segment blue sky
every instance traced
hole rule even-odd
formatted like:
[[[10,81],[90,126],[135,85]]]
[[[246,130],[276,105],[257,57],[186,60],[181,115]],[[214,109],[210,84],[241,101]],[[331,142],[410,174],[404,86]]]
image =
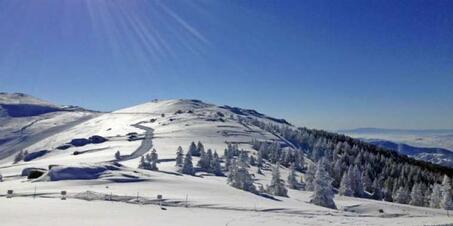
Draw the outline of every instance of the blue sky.
[[[23,92],[57,103],[78,105],[97,110],[113,110],[141,103],[152,99],[183,98],[201,99],[207,102],[252,108],[272,116],[288,119],[297,125],[325,129],[367,127],[424,129],[453,128],[453,5],[452,1],[277,1],[198,1],[98,0],[32,0],[26,1],[0,0],[0,91]]]

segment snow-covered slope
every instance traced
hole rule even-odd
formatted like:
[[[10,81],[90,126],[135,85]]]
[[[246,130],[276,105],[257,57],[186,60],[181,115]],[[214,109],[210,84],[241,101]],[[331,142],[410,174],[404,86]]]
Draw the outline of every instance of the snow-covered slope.
[[[61,106],[55,105],[43,100],[21,93],[0,93],[0,159],[6,158],[34,143],[68,128],[90,118],[94,117],[97,113],[73,106]]]
[[[159,225],[311,225],[343,224],[350,225],[418,225],[447,223],[451,221],[442,210],[418,207],[371,200],[339,196],[334,198],[339,210],[328,209],[308,203],[312,192],[289,189],[288,197],[265,197],[228,186],[226,177],[200,172],[193,176],[180,174],[175,166],[176,149],[181,145],[186,152],[190,143],[200,141],[208,148],[221,154],[228,144],[233,144],[256,156],[256,152],[251,145],[252,140],[280,142],[284,147],[288,142],[277,135],[242,121],[243,118],[250,118],[283,126],[294,127],[285,121],[269,117],[252,110],[209,104],[196,100],[156,100],[147,103],[108,113],[97,114],[91,118],[73,124],[34,142],[24,144],[23,149],[35,155],[27,161],[20,161],[14,164],[11,157],[0,160],[0,168],[4,181],[0,183],[0,195],[11,189],[17,196],[0,202],[0,207],[9,211],[1,211],[7,225],[45,224],[74,225],[148,225],[152,222]],[[159,155],[158,171],[138,169],[140,157],[150,152],[154,147]],[[255,184],[266,186],[271,180],[270,164],[263,167],[263,174],[257,174],[256,166],[250,166],[249,171],[255,175]],[[45,173],[37,179],[28,179],[21,175],[24,168],[40,168]],[[41,121],[46,129],[53,123],[59,115]],[[59,201],[61,190],[68,191],[68,201]],[[29,221],[23,221],[13,210],[23,212]],[[287,178],[289,170],[282,166],[282,178]],[[41,206],[52,209],[47,212],[39,210]],[[115,159],[116,151],[120,151],[120,159]],[[92,200],[103,201],[90,203],[81,200]],[[96,135],[107,140],[94,139]],[[165,210],[156,207],[163,204]],[[302,177],[301,173],[297,171],[297,177]],[[158,199],[157,195],[162,195],[164,199]],[[81,217],[75,217],[73,213],[78,213]],[[193,157],[195,165],[198,157]]]

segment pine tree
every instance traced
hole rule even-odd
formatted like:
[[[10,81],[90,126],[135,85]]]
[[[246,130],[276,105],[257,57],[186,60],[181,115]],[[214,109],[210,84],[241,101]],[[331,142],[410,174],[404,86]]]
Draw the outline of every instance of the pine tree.
[[[267,191],[271,194],[278,196],[282,196],[287,197],[287,190],[285,187],[284,182],[281,178],[279,168],[279,163],[277,163],[273,169],[272,176],[271,184],[267,187]]]
[[[362,174],[360,170],[356,164],[353,169],[353,177],[351,178],[353,182],[354,194],[355,197],[363,197],[364,192],[363,185],[361,178],[362,178]]]
[[[201,148],[200,151],[200,158],[197,164],[200,168],[206,171],[208,171],[210,165],[210,161],[207,154],[204,150],[204,148]]]
[[[297,150],[295,150],[294,157],[294,164],[295,170],[300,171],[302,171],[304,168],[305,161],[304,158],[303,151],[299,149]]]
[[[333,171],[334,184],[337,186],[341,183],[342,177],[342,172],[343,170],[342,163],[341,159],[337,159],[335,162],[334,166]]]
[[[189,147],[188,152],[188,154],[189,152],[191,156],[197,156],[197,153],[199,157],[199,155],[196,144],[193,142],[192,141]]]
[[[117,160],[121,160],[121,155],[119,149],[115,154],[115,159]]]
[[[201,153],[204,152],[205,152],[204,145],[200,142],[202,141],[198,141],[195,153],[194,152],[193,156],[201,156]]]
[[[452,195],[451,192],[451,182],[450,178],[446,175],[445,174],[443,181],[441,191],[442,189],[442,198],[440,203],[440,207],[444,209],[449,210],[453,209]]]
[[[288,185],[289,188],[294,189],[299,189],[300,187],[300,185],[297,179],[296,171],[295,170],[296,168],[293,163],[290,167],[290,170],[287,181]]]
[[[380,183],[379,184],[379,180],[380,179],[376,178],[375,179],[373,182],[372,187],[373,191],[372,198],[376,200],[382,200],[383,198],[383,196]]]
[[[192,161],[192,157],[191,152],[187,152],[187,153],[184,159],[183,166],[181,170],[182,173],[184,174],[193,175],[194,173],[194,171]]]
[[[313,191],[314,189],[314,182],[316,171],[316,165],[315,165],[312,163],[310,163],[304,177],[306,185],[306,190],[309,191]]]
[[[145,160],[149,162],[153,161],[151,159],[151,155],[149,153],[145,155]]]
[[[418,184],[414,184],[410,195],[411,199],[409,204],[412,205],[419,206],[423,206],[424,202],[424,198],[421,184],[417,183]]]
[[[213,158],[213,153],[211,149],[208,149],[206,153],[207,157],[206,157],[208,161],[208,162],[212,162],[211,161]]]
[[[345,172],[342,177],[339,190],[339,194],[345,196],[353,196],[354,193],[352,187],[352,183],[350,178],[346,172]]]
[[[158,155],[156,150],[154,149],[153,149],[149,158],[150,158],[149,163],[150,161],[151,168],[149,169],[156,171],[158,170],[157,164],[158,160]]]
[[[442,199],[442,187],[441,185],[436,183],[437,184],[434,184],[430,198],[429,202],[429,206],[432,208],[440,208],[440,204]]]
[[[239,164],[235,161],[233,161],[230,167],[230,169],[228,177],[228,183],[232,186],[236,188],[254,193],[256,193],[256,188],[253,183],[253,179],[251,175],[249,173],[247,169],[243,164]]]
[[[181,166],[183,165],[183,161],[184,157],[183,150],[181,146],[179,146],[176,153],[176,166]]]
[[[248,166],[249,161],[249,157],[247,152],[243,150],[241,151],[240,152],[239,157],[239,161],[242,163],[246,164]]]
[[[368,174],[366,170],[365,170],[362,172],[361,179],[364,191],[366,191],[370,192],[372,187],[372,183],[371,179]]]
[[[210,164],[210,169],[212,173],[213,173],[217,176],[223,176],[223,173],[221,168],[220,159],[217,153],[218,152],[214,152],[213,157]]]
[[[263,167],[263,154],[260,148],[257,153],[257,162],[256,160],[257,164],[258,169],[259,168]]]
[[[313,181],[314,187],[314,192],[311,198],[310,202],[316,205],[317,205],[329,208],[336,209],[336,206],[333,199],[334,198],[334,194],[333,189],[331,184],[333,180],[328,174],[326,170],[324,169],[323,164],[321,159],[318,163],[318,164],[315,176],[315,180]]]
[[[410,199],[410,196],[408,190],[404,187],[399,187],[399,188],[393,196],[393,200],[396,202],[400,203],[405,204],[409,203]]]
[[[152,167],[151,166],[150,162],[147,161],[144,156],[141,156],[141,157],[138,168],[142,169],[151,170]]]

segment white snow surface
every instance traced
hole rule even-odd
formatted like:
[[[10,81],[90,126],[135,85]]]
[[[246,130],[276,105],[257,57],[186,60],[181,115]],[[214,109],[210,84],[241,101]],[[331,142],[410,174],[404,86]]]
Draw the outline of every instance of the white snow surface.
[[[227,143],[235,143],[245,150],[255,154],[249,143],[252,139],[265,140],[281,140],[274,135],[259,128],[241,124],[237,119],[238,115],[227,109],[193,100],[162,100],[147,103],[109,113],[105,113],[45,138],[26,147],[29,152],[49,150],[47,154],[31,161],[13,164],[11,158],[0,159],[0,172],[3,176],[4,181],[0,183],[0,213],[1,225],[210,225],[423,225],[444,224],[453,222],[453,217],[448,217],[446,211],[365,199],[336,196],[335,201],[339,210],[332,210],[308,203],[312,192],[289,189],[289,197],[277,197],[271,199],[236,189],[228,185],[226,177],[218,177],[202,173],[192,176],[179,174],[175,166],[175,153],[178,146],[182,146],[186,152],[191,141],[201,141],[206,149],[210,148],[222,155]],[[139,157],[134,155],[144,140],[128,141],[127,133],[134,132],[143,137],[145,131],[136,127],[137,124],[152,129],[151,142],[162,160],[158,165],[160,171],[152,171],[137,169]],[[87,138],[94,135],[98,135],[108,138],[107,142],[59,150],[55,148],[76,138]],[[20,175],[23,169],[29,167],[48,168],[50,164],[55,166],[48,173],[37,179],[28,179]],[[271,178],[272,172],[266,168],[263,175],[255,174],[256,185],[267,185]],[[114,153],[119,150],[122,156],[132,156],[119,161],[120,166],[114,162]],[[6,198],[5,195],[9,189],[14,190],[14,198]],[[62,190],[68,193],[67,200],[60,200]],[[282,178],[286,180],[288,169],[282,167]],[[88,174],[96,170],[96,176],[73,177]],[[266,121],[271,119],[248,115]],[[251,167],[250,172],[255,173],[258,169]],[[162,195],[164,200],[158,200],[156,195]],[[198,158],[194,157],[193,161],[195,166]],[[75,151],[82,154],[74,155]]]

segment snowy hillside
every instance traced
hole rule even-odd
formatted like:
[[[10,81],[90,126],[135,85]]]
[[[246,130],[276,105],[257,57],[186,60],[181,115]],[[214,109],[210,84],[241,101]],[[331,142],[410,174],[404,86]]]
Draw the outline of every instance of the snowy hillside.
[[[290,136],[299,130],[284,120],[270,117],[251,110],[209,104],[196,100],[157,100],[108,113],[95,113],[87,111],[59,111],[24,117],[5,116],[0,128],[2,135],[0,169],[4,181],[0,183],[2,225],[148,225],[152,223],[158,225],[373,225],[419,225],[451,223],[453,219],[442,209],[409,205],[371,199],[371,193],[365,188],[360,198],[337,194],[342,190],[331,187],[331,179],[321,180],[321,175],[333,173],[333,166],[327,167],[330,163],[322,158],[329,151],[323,148],[334,146],[323,138],[317,140],[316,135],[301,133],[300,139],[312,140],[306,145],[295,142],[299,137]],[[329,197],[337,192],[333,200],[336,209],[326,208],[313,201],[312,194]],[[355,149],[344,142],[336,153],[346,158],[346,151]],[[433,170],[426,174],[436,176],[436,182],[445,175]],[[60,200],[62,191],[66,191],[65,200]],[[329,156],[339,163],[341,158]],[[340,171],[348,171],[346,164]],[[313,144],[324,149],[313,149]],[[7,195],[7,190],[13,190],[11,195]],[[13,146],[10,139],[17,141]],[[41,102],[34,105],[48,105]],[[441,185],[446,188],[448,181]]]
[[[70,106],[61,106],[55,105],[43,100],[21,93],[0,93],[0,159],[8,157],[34,143],[47,137],[58,133],[70,127],[95,116],[95,113],[78,107]]]

